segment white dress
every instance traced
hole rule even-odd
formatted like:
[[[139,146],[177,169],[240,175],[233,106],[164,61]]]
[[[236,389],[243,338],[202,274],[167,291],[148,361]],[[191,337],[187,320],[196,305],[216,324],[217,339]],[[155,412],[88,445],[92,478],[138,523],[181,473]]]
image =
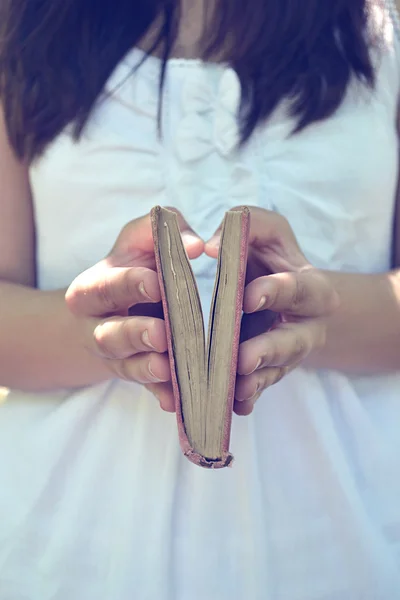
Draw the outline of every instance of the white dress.
[[[236,460],[233,468],[211,473],[191,465],[180,453],[174,416],[163,413],[154,399],[139,385],[116,381],[75,391],[63,390],[47,394],[12,393],[0,410],[0,600],[395,600],[400,598],[400,375],[351,377],[338,372],[299,369],[264,394],[250,418],[234,418],[232,448]],[[80,273],[108,253],[123,225],[159,204],[176,206],[199,233],[207,239],[228,207],[246,202],[285,214],[309,260],[319,268],[366,273],[390,270],[392,222],[397,174],[396,111],[400,88],[400,53],[390,21],[385,28],[385,43],[378,61],[378,81],[374,93],[354,82],[336,116],[287,139],[292,124],[282,106],[267,125],[260,128],[244,151],[234,152],[239,133],[235,115],[241,91],[233,70],[196,61],[169,60],[164,101],[162,142],[156,132],[159,61],[151,57],[133,77],[131,71],[142,55],[135,49],[123,60],[107,84],[109,95],[99,106],[81,143],[75,144],[66,130],[30,171],[37,227],[39,285],[46,290],[66,287]],[[214,262],[204,257],[193,263],[204,307],[208,312],[214,276]]]

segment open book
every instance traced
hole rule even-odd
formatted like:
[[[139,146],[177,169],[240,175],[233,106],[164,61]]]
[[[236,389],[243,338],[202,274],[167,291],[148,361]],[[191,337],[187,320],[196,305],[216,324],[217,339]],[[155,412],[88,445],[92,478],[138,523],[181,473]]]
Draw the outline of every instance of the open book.
[[[233,458],[229,451],[230,435],[235,388],[242,308],[246,271],[250,211],[245,207],[239,210],[228,211],[225,216],[222,231],[214,293],[210,313],[208,336],[205,332],[202,309],[194,275],[182,241],[175,212],[156,206],[152,212],[153,235],[157,268],[161,289],[164,314],[168,339],[168,347],[181,447],[188,460],[206,468],[220,468],[231,465]]]

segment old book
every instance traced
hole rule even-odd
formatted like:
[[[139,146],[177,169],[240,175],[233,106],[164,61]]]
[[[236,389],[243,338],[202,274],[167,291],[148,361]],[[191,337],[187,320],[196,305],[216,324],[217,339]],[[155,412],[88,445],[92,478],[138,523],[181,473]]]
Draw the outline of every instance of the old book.
[[[167,334],[180,443],[185,456],[194,463],[206,468],[221,468],[231,465],[233,458],[229,450],[236,377],[242,308],[246,272],[250,212],[247,207],[226,212],[223,224],[213,299],[211,305],[208,332],[206,336],[200,298],[194,275],[182,241],[175,212],[157,206],[152,212],[153,235],[157,268],[160,283]]]

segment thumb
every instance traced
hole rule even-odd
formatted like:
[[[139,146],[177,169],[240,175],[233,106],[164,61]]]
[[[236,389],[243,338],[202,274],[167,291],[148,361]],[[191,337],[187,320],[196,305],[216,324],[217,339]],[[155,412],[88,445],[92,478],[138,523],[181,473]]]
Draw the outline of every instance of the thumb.
[[[152,256],[154,251],[154,244],[151,220],[151,215],[148,214],[128,223],[122,230],[109,256],[112,258],[116,258],[118,263],[123,256],[130,263],[149,254]],[[204,243],[188,224],[181,213],[174,208],[167,208],[176,214],[183,241],[187,252],[190,258],[196,258],[201,255],[204,249]]]
[[[285,218],[278,213],[256,207],[250,207],[250,218],[249,245],[252,251],[252,256],[257,257],[257,260],[269,268],[272,272],[289,271],[303,268],[309,264],[300,248],[291,226]],[[217,257],[220,243],[221,231],[221,226],[206,244],[205,249],[206,254],[211,257]]]
[[[221,224],[212,237],[206,243],[205,247],[205,251],[207,255],[213,258],[217,258],[218,256],[221,240],[222,224]]]

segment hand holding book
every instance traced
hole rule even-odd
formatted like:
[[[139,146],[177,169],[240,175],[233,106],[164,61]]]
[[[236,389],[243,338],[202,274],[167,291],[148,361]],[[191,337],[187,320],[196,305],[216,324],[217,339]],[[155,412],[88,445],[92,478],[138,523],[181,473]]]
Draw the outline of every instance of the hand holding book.
[[[234,410],[238,415],[247,415],[251,413],[258,398],[265,389],[276,383],[297,366],[314,350],[324,344],[326,333],[326,319],[338,305],[338,296],[324,274],[309,263],[300,248],[289,223],[279,214],[258,208],[251,208],[247,278],[243,304],[242,339],[238,360],[238,377],[236,386]],[[220,229],[206,245],[205,251],[208,255],[216,257],[220,243]],[[248,328],[252,330],[249,336]]]
[[[105,378],[120,378],[142,384],[157,396],[164,410],[174,411],[174,400],[170,383],[171,375],[167,353],[167,342],[162,311],[157,311],[161,298],[158,279],[155,269],[154,248],[150,215],[130,221],[124,228],[108,256],[76,278],[67,291],[66,301],[77,322],[77,329],[81,331],[81,343],[84,349],[97,359],[96,366]],[[203,253],[204,243],[191,229],[180,214],[175,214],[182,233],[185,250],[191,259]]]

